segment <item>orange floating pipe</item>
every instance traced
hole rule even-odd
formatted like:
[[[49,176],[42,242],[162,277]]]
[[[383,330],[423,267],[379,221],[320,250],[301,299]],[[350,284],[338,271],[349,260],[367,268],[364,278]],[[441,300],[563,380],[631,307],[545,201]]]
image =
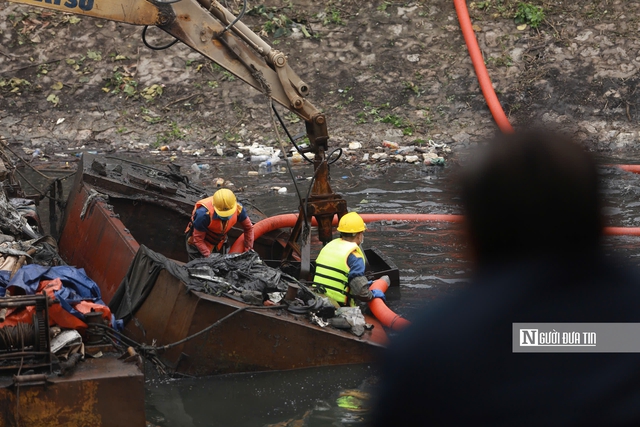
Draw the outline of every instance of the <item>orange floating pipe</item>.
[[[631,236],[640,236],[640,227],[604,227],[604,235],[617,235],[622,236],[620,235]]]
[[[447,222],[460,223],[463,219],[463,215],[439,214],[359,214],[366,223],[387,220],[411,221],[426,222]],[[293,227],[297,220],[298,214],[281,214],[261,220],[254,225],[254,238],[256,239],[265,234],[276,229]],[[603,231],[605,235],[617,235],[640,236],[640,227],[605,227]],[[230,253],[241,253],[244,249],[244,236],[240,235],[235,241],[230,250]],[[338,220],[336,215],[333,221],[333,225],[337,226]],[[312,221],[312,226],[316,226],[315,217]]]
[[[463,218],[462,215],[438,214],[360,214],[366,224],[367,223],[385,220],[413,221],[424,222],[462,222]],[[264,219],[254,224],[254,239],[258,238],[264,234],[280,228],[294,227],[299,214],[281,214]],[[230,248],[230,253],[239,253],[244,250],[243,241],[245,235],[241,234]],[[333,220],[333,225],[337,227],[338,221],[337,215]],[[316,218],[312,218],[312,226],[317,226]]]
[[[405,328],[411,324],[409,321],[403,318],[389,309],[383,300],[379,298],[375,298],[367,303],[373,314],[380,322],[384,326],[394,330],[399,331]],[[378,289],[385,293],[388,288],[388,283],[382,279],[376,279],[370,286],[370,290]]]
[[[640,174],[640,165],[613,165],[623,170],[635,173]]]

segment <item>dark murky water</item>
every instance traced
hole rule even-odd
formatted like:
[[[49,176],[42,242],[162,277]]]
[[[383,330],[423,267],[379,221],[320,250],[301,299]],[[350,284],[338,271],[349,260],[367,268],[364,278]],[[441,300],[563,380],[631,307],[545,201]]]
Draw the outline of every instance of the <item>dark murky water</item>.
[[[193,379],[147,381],[147,417],[150,422],[168,426],[262,426],[281,423],[291,420],[305,420],[305,426],[328,426],[362,424],[364,411],[341,408],[337,400],[343,395],[356,396],[364,401],[375,377],[371,366],[357,365],[279,372],[269,372],[254,374],[241,374]]]
[[[147,405],[149,420],[163,426],[198,426],[202,425],[261,426],[303,418],[306,426],[334,426],[362,424],[362,413],[341,408],[335,403],[340,394],[351,388],[366,392],[375,378],[372,366],[333,367],[287,372],[254,374],[172,381],[149,381]],[[457,226],[443,223],[421,224],[393,221],[369,224],[364,247],[375,246],[381,249],[396,262],[401,271],[402,288],[389,293],[388,303],[393,309],[410,318],[415,310],[442,294],[454,291],[464,280],[467,265],[462,258],[462,240]],[[368,176],[367,172],[332,168],[332,188],[346,199],[350,209],[372,213],[459,213],[448,174],[442,168],[433,173],[408,168],[394,168],[382,177]],[[230,169],[217,171],[220,175],[246,190],[242,195],[268,215],[297,211],[298,199],[288,174],[274,174],[248,179],[245,170]],[[299,180],[300,191],[305,195],[309,181]],[[279,194],[270,188],[287,186],[287,194]],[[215,177],[214,173],[200,176],[203,184]],[[296,175],[308,174],[310,168],[296,168]]]
[[[147,389],[147,417],[151,423],[161,426],[262,426],[274,424],[285,426],[290,419],[304,420],[306,426],[327,426],[362,425],[362,413],[341,408],[336,403],[341,393],[365,393],[376,380],[372,366],[350,366],[193,379],[170,380],[149,379]],[[469,266],[464,257],[464,240],[459,226],[446,223],[418,223],[383,221],[369,225],[364,246],[377,246],[396,262],[401,272],[401,288],[388,293],[388,303],[392,309],[410,319],[419,310],[427,310],[432,302],[465,286]],[[366,169],[350,169],[332,168],[332,189],[345,197],[350,209],[365,213],[420,213],[459,214],[460,210],[450,168],[389,167],[385,175],[377,176]],[[275,173],[258,177],[247,177],[250,166],[239,167],[235,161],[232,166],[218,166],[200,175],[200,185],[211,187],[214,178],[221,177],[233,182],[241,197],[260,208],[266,215],[296,212],[299,200],[288,173]],[[601,167],[607,225],[634,227],[640,226],[640,176],[608,167]],[[610,251],[640,266],[640,237],[608,237],[605,242]],[[301,178],[297,181],[304,198],[312,167],[294,167],[294,174]],[[601,163],[635,163],[632,161],[601,159]],[[284,195],[272,188],[285,186],[288,191]]]
[[[338,408],[336,401],[340,393],[350,389],[367,390],[376,378],[370,366],[355,366],[307,370],[149,383],[147,408],[149,419],[163,426],[196,426],[203,425],[260,426],[278,423],[284,426],[291,419],[305,420],[305,426],[329,426],[362,425],[361,413]],[[417,310],[428,309],[430,303],[465,286],[469,266],[464,258],[464,243],[460,226],[444,223],[416,223],[386,221],[369,225],[364,246],[377,246],[395,261],[401,272],[401,289],[389,294],[389,306],[410,319]],[[385,175],[379,177],[364,170],[332,168],[332,188],[346,198],[349,207],[364,213],[461,213],[451,173],[448,169],[425,169],[410,167],[390,167]],[[272,174],[257,178],[246,178],[246,169],[222,168],[212,174],[200,176],[204,184],[216,174],[245,189],[244,196],[268,215],[291,212],[297,209],[297,197],[288,174]],[[603,166],[605,209],[608,225],[623,226],[640,226],[640,176]],[[610,250],[640,265],[640,237],[608,237],[606,243]],[[278,194],[270,188],[287,186],[287,194]],[[309,175],[309,168],[296,168],[296,175]],[[300,189],[305,195],[308,181],[300,180]]]

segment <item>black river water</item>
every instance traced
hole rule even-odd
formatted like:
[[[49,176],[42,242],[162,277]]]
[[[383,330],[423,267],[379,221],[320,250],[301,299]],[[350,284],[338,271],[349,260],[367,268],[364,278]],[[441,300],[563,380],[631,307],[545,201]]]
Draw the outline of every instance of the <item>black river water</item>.
[[[332,426],[362,425],[367,412],[340,407],[338,400],[344,394],[360,398],[366,407],[368,393],[376,384],[376,365],[357,365],[288,371],[230,375],[192,379],[170,379],[148,374],[146,404],[147,419],[152,425],[177,427],[202,426]],[[389,220],[369,224],[363,247],[376,246],[395,262],[400,269],[401,287],[388,292],[388,306],[410,320],[419,310],[426,310],[442,296],[453,293],[465,286],[469,275],[469,265],[465,258],[465,241],[460,226],[448,223],[415,223]],[[383,173],[363,167],[351,168],[331,167],[332,189],[346,198],[349,209],[365,213],[421,213],[460,214],[459,201],[456,196],[455,167],[400,166],[391,166]],[[214,179],[220,177],[232,183],[240,199],[257,207],[268,216],[297,211],[298,198],[289,174],[277,172],[258,176],[248,176],[248,171],[257,167],[235,161],[227,165],[213,164],[193,179],[201,185],[214,189]],[[604,184],[602,189],[607,226],[640,227],[640,176],[605,165],[612,163],[639,163],[629,159],[601,159],[599,163]],[[607,237],[605,243],[609,250],[640,266],[640,237]],[[301,193],[306,194],[312,167],[296,166],[294,171]],[[287,193],[280,193],[273,187],[287,187]]]

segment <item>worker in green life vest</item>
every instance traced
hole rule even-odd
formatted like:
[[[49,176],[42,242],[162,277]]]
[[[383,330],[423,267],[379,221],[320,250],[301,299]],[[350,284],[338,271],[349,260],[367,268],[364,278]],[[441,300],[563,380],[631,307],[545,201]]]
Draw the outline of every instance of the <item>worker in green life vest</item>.
[[[351,212],[344,215],[339,221],[338,230],[340,237],[329,242],[321,251],[317,257],[314,280],[314,285],[320,292],[324,291],[326,295],[335,301],[341,306],[356,306],[356,301],[368,302],[375,298],[385,299],[385,295],[381,290],[369,290],[370,281],[365,277],[365,256],[360,246],[364,240],[364,233],[366,226],[362,218],[356,212]]]

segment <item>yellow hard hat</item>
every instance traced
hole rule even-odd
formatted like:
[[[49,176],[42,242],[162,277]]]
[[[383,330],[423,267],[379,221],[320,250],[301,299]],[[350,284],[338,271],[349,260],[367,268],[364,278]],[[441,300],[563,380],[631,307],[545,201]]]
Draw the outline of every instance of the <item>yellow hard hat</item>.
[[[221,217],[227,217],[231,216],[236,212],[237,206],[236,197],[232,191],[228,189],[224,188],[219,190],[214,193],[213,198],[213,203],[217,214]]]
[[[344,233],[353,233],[353,234],[362,232],[366,230],[366,226],[363,220],[359,214],[355,212],[350,212],[341,217],[339,222],[337,230]]]

